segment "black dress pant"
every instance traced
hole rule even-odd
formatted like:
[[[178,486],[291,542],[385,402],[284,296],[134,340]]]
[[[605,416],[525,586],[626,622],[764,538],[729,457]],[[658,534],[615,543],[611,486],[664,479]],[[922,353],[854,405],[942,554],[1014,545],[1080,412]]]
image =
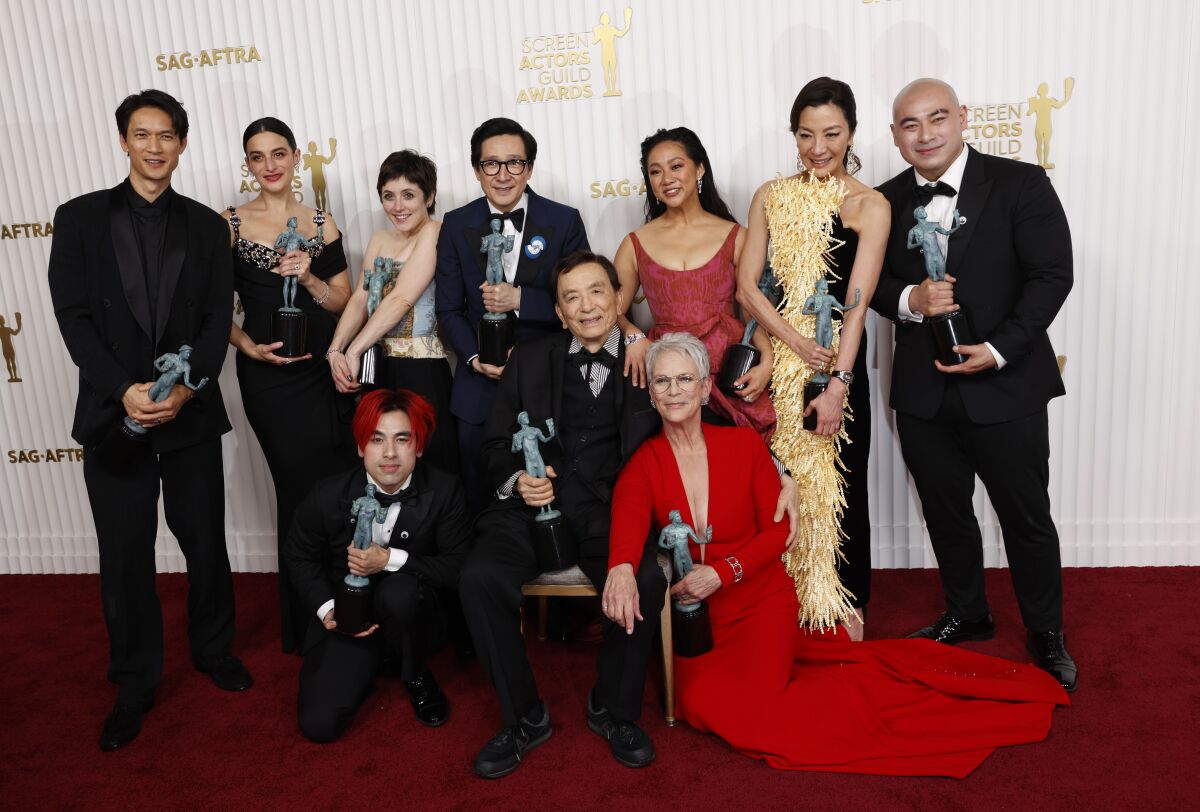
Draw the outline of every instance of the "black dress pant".
[[[866,361],[866,333],[853,369],[855,381],[849,390],[849,403],[854,417],[845,424],[851,441],[843,444],[841,453],[845,480],[844,494],[846,502],[840,526],[845,536],[841,547],[845,558],[838,561],[838,573],[843,585],[854,594],[851,604],[856,608],[867,607],[871,596],[872,566],[871,524],[869,510],[868,475],[872,428],[870,389]]]
[[[298,721],[303,735],[315,742],[330,742],[342,734],[367,696],[384,656],[392,652],[400,658],[402,679],[408,681],[420,676],[425,669],[430,621],[430,593],[416,577],[401,571],[384,575],[374,586],[372,598],[374,617],[380,628],[367,637],[355,637],[315,627],[309,632],[317,638],[304,654],[298,697]]]
[[[968,419],[957,385],[948,382],[940,411],[932,421],[897,413],[897,427],[905,462],[913,477],[938,563],[948,611],[970,622],[984,617],[989,611],[985,594],[982,537],[972,504],[976,473],[984,484],[1000,523],[1014,589],[1025,626],[1033,632],[1062,630],[1062,590],[1059,540],[1050,509],[1048,420],[1045,408],[1026,417],[998,424],[978,425]]]
[[[481,456],[481,451],[485,436],[485,425],[472,423],[460,418],[457,422],[458,446],[461,475],[467,503],[468,516],[473,517],[478,516],[488,504],[491,498]]]
[[[480,517],[476,526],[476,545],[463,568],[459,588],[467,621],[479,658],[499,696],[504,725],[513,726],[539,703],[539,695],[520,631],[521,585],[540,574],[530,533],[530,511],[519,508],[490,510]],[[648,542],[636,573],[643,622],[636,623],[633,635],[606,618],[598,666],[595,701],[619,721],[635,721],[640,715],[646,673],[667,585],[653,544]],[[604,590],[608,569],[609,504],[595,499],[562,508],[579,552],[579,566],[600,593]]]
[[[188,636],[193,663],[206,663],[229,653],[234,635],[234,594],[226,544],[224,520],[224,483],[220,437],[215,437],[186,448],[156,455],[148,451],[121,474],[112,473],[97,459],[94,451],[85,448],[83,462],[84,476],[98,538],[102,603],[110,644],[108,678],[119,686],[118,700],[134,703],[150,703],[161,680],[163,667],[163,622],[156,590],[155,548],[160,482],[167,526],[175,537],[186,560],[188,575]]]

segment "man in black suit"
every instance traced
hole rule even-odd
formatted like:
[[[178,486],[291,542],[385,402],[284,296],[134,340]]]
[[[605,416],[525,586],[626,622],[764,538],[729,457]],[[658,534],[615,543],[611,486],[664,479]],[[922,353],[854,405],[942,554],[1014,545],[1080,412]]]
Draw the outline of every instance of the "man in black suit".
[[[589,246],[579,211],[542,197],[528,187],[537,153],[537,141],[518,122],[502,117],[483,122],[470,136],[471,164],[485,196],[446,214],[439,236],[435,294],[437,316],[458,358],[449,407],[458,421],[462,474],[472,517],[481,511],[490,497],[481,473],[480,452],[485,426],[504,366],[485,364],[479,360],[477,328],[485,312],[508,313],[514,318],[516,343],[547,333],[561,333],[561,326],[555,314],[551,273],[561,258]],[[503,257],[505,283],[485,287],[486,255],[480,252],[482,237],[491,233],[490,223],[493,218],[503,219],[502,235],[514,237],[514,250]]]
[[[436,604],[436,588],[453,588],[468,550],[470,532],[461,485],[456,477],[419,462],[426,438],[432,433],[435,418],[431,404],[412,392],[383,389],[364,396],[356,411],[353,428],[364,466],[320,481],[297,511],[285,549],[293,584],[313,614],[304,645],[298,704],[299,726],[306,737],[318,743],[336,739],[351,721],[386,655],[395,655],[419,721],[434,728],[448,720],[448,702],[425,663]],[[337,632],[335,589],[348,573],[372,579],[372,626],[354,636]],[[353,545],[352,505],[370,484],[384,512],[383,521],[372,521],[372,543],[363,551]]]
[[[1049,501],[1047,401],[1065,393],[1047,330],[1072,287],[1072,250],[1068,221],[1045,171],[1033,165],[982,155],[962,142],[968,115],[949,84],[924,78],[905,87],[894,101],[892,130],[895,144],[912,167],[878,187],[892,205],[892,227],[881,280],[870,306],[897,323],[891,398],[904,457],[917,489],[942,579],[947,608],[934,624],[911,635],[951,643],[992,638],[995,629],[984,592],[982,539],[972,502],[976,474],[983,481],[1001,524],[1014,588],[1035,661],[1072,691],[1077,669],[1064,644],[1060,550]],[[918,205],[925,205],[928,220],[949,229],[956,208],[965,221],[951,236],[938,236],[947,262],[944,281],[929,279],[919,252],[905,247]],[[955,348],[967,360],[949,367],[936,360],[934,340],[922,319],[961,309],[966,311],[978,343]]]
[[[119,686],[116,704],[105,722],[99,745],[113,750],[135,739],[162,677],[162,616],[156,593],[154,555],[160,482],[167,523],[187,560],[189,640],[193,664],[223,690],[241,691],[253,684],[250,675],[230,651],[234,633],[234,596],[224,529],[224,485],[220,436],[230,428],[217,381],[225,356],[232,315],[232,270],[227,227],[214,211],[171,190],[171,177],[187,144],[188,117],[179,102],[162,91],[150,90],[127,97],[115,111],[120,144],[129,157],[129,177],[117,187],[84,195],[61,205],[56,213],[48,283],[63,340],[80,373],[72,437],[84,447],[84,476],[97,532],[103,606],[110,642],[109,679]],[[192,379],[208,378],[208,384],[194,393],[180,382],[161,403],[150,400],[155,358],[189,344]],[[122,471],[111,469],[97,449],[127,416],[149,430],[147,442]]]

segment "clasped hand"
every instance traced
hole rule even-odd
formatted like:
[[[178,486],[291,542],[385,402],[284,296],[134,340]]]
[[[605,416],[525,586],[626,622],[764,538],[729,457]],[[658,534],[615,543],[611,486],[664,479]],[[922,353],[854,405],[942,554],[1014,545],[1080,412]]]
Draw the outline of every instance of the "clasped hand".
[[[181,384],[174,385],[168,397],[158,402],[151,400],[148,393],[153,386],[153,383],[138,383],[128,387],[122,397],[122,403],[128,416],[140,425],[150,427],[161,425],[175,419],[183,405],[193,396],[191,390]]]
[[[306,251],[299,249],[294,249],[281,256],[279,263],[279,275],[286,277],[296,277],[297,283],[304,286],[310,279],[311,257]]]
[[[546,465],[547,476],[542,478],[534,477],[525,472],[521,473],[517,480],[515,489],[529,507],[540,507],[551,503],[554,498],[552,479],[557,476],[552,466]]]
[[[364,551],[351,544],[348,547],[348,567],[351,574],[362,577],[367,577],[382,571],[388,563],[390,556],[389,552],[378,544],[370,544]]]
[[[682,604],[698,603],[717,591],[722,585],[720,577],[714,568],[705,564],[697,564],[688,574],[671,588],[670,593],[675,600]]]
[[[480,287],[484,306],[487,311],[493,313],[503,313],[520,309],[521,293],[520,289],[506,282],[494,285],[484,282]]]
[[[326,629],[331,631],[335,630],[337,625],[335,618],[334,609],[331,609],[325,616],[323,620],[323,624]],[[377,623],[360,632],[352,636],[357,637],[365,637],[371,635],[380,627]]]
[[[957,279],[947,273],[943,281],[937,281],[927,278],[919,285],[915,286],[910,293],[908,302],[910,310],[925,317],[932,317],[959,310],[959,305],[954,302],[953,286]]]

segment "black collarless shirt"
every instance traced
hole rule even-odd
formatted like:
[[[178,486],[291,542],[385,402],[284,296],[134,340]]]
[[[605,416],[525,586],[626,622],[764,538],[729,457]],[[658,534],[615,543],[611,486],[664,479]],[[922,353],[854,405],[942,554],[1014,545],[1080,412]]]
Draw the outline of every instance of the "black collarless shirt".
[[[169,186],[152,202],[148,201],[135,191],[131,183],[126,186],[127,198],[144,276],[152,325],[157,323],[157,305],[159,284],[170,204],[173,191]]]

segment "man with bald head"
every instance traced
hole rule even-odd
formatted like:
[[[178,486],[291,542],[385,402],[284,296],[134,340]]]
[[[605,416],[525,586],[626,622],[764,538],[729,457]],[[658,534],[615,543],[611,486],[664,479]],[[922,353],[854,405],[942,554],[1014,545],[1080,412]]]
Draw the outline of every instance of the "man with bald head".
[[[1034,660],[1070,691],[1076,686],[1076,667],[1064,644],[1059,541],[1050,509],[1047,402],[1065,392],[1047,330],[1072,287],[1072,248],[1066,215],[1043,168],[982,154],[963,143],[968,114],[950,85],[935,79],[920,79],[907,85],[894,100],[892,131],[895,144],[911,167],[878,187],[892,205],[892,226],[883,271],[871,307],[896,322],[891,399],[904,458],[916,486],[945,591],[946,609],[932,625],[911,634],[951,644],[994,637],[994,625],[985,596],[982,538],[972,501],[976,474],[982,480],[1001,525],[1012,580]],[[956,209],[966,221],[952,234],[937,236],[947,263],[944,281],[928,278],[920,252],[905,247],[918,205],[948,232]],[[938,361],[933,336],[922,320],[962,308],[979,343],[954,347],[967,360],[948,366]]]

